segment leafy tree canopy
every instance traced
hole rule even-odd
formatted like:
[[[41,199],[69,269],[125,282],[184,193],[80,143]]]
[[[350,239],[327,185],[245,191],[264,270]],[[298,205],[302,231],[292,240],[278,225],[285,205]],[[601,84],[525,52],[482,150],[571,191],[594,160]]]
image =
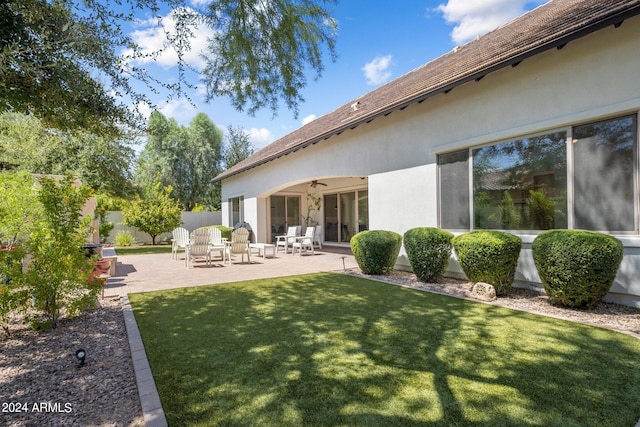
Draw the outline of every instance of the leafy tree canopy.
[[[228,169],[255,153],[255,149],[249,138],[249,136],[243,128],[230,126],[227,129],[226,141],[223,152],[223,158],[226,169]]]
[[[172,187],[164,187],[157,181],[149,190],[144,198],[135,200],[124,206],[122,213],[124,223],[131,227],[135,227],[151,236],[154,246],[156,237],[161,233],[168,232],[180,225],[182,212],[176,201],[171,197]]]
[[[159,112],[153,112],[149,120],[147,144],[140,156],[139,163],[136,173],[136,182],[143,187],[148,183],[158,180],[165,186],[172,186],[173,196],[185,210],[189,211],[200,205],[213,209],[218,208],[220,204],[219,189],[210,182],[221,171],[222,155],[222,131],[203,113],[199,113],[190,123],[188,127],[179,125],[174,119],[168,119]]]
[[[0,168],[11,169],[24,169],[35,174],[55,174],[59,175],[72,174],[79,178],[83,184],[99,192],[122,197],[130,196],[133,192],[132,177],[129,169],[134,157],[133,149],[124,141],[113,137],[96,135],[84,130],[64,131],[47,128],[37,117],[15,113],[0,114]]]
[[[186,80],[185,73],[189,66],[184,59],[197,26],[204,24],[209,26],[215,34],[203,55],[207,65],[203,73],[203,81],[209,98],[222,95],[231,97],[234,108],[252,113],[268,106],[275,115],[280,98],[297,116],[297,104],[303,100],[300,91],[306,84],[305,71],[311,70],[319,77],[323,69],[323,48],[328,48],[331,58],[335,59],[335,22],[326,8],[337,0],[215,0],[201,10],[186,7],[184,0],[5,0],[0,5],[0,112],[10,111],[34,114],[49,126],[64,129],[85,128],[96,134],[118,134],[124,126],[135,124],[135,118],[128,107],[128,103],[150,102],[147,97],[134,89],[134,82],[140,81],[152,88],[165,87],[178,94],[184,94],[184,88],[196,86]],[[135,43],[127,30],[139,15],[159,19],[166,7],[174,11],[175,31],[167,33],[167,42],[161,50],[147,53]],[[136,60],[154,58],[166,49],[175,49],[178,59],[177,83],[166,84],[153,79],[144,67],[135,66]]]

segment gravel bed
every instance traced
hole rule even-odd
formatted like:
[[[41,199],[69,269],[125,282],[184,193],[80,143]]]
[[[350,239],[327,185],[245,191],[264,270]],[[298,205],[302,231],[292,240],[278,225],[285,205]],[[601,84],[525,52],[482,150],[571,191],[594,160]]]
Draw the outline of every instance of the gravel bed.
[[[137,389],[120,300],[104,298],[100,307],[88,311],[76,318],[63,321],[57,329],[39,333],[17,324],[11,326],[12,338],[0,341],[0,425],[9,427],[28,426],[143,426],[144,422]],[[489,304],[497,305],[606,328],[628,333],[640,338],[640,310],[616,304],[600,303],[590,310],[572,310],[551,306],[543,293],[517,288],[511,295],[501,297]],[[383,276],[363,275],[359,269],[350,269],[345,274],[361,276],[407,287],[465,298],[469,298],[471,283],[445,278],[444,283],[430,284],[419,282],[411,272],[395,271]],[[80,368],[74,352],[80,348],[87,350],[86,364]]]
[[[511,294],[499,297],[494,301],[486,303],[543,315],[614,330],[633,335],[640,338],[640,309],[617,304],[600,302],[590,309],[570,309],[554,306],[550,304],[546,295],[537,291],[526,289],[515,288]],[[470,292],[473,284],[467,281],[445,278],[442,283],[432,284],[420,282],[413,273],[395,270],[385,275],[363,275],[359,269],[347,269],[346,274],[354,275],[421,290],[470,299]]]
[[[145,426],[138,394],[120,300],[104,298],[100,307],[86,311],[76,318],[61,321],[59,328],[40,333],[18,324],[11,325],[12,337],[4,339],[4,331],[0,334],[0,426]],[[81,348],[86,350],[86,363],[80,368],[74,352]]]

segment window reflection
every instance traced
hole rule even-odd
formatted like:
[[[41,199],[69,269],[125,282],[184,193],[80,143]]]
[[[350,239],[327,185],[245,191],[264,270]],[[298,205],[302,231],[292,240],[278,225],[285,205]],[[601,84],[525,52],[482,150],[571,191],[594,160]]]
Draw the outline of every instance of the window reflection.
[[[560,131],[472,150],[473,166],[473,199],[474,229],[538,230],[567,227],[566,168],[566,132]]]

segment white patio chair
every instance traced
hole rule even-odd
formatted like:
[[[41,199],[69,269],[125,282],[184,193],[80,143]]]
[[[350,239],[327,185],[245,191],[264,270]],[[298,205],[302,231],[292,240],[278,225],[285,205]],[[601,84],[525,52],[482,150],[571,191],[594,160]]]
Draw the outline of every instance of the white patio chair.
[[[296,241],[296,238],[300,236],[301,226],[289,226],[288,230],[286,235],[282,235],[276,236],[276,254],[280,246],[284,247],[285,255],[288,251],[288,247]]]
[[[185,251],[186,257],[185,263],[189,268],[193,262],[194,258],[204,258],[209,266],[211,261],[210,250],[210,235],[208,230],[204,228],[195,229],[191,234],[190,239]]]
[[[232,232],[232,240],[226,243],[227,257],[227,261],[231,264],[231,256],[234,254],[242,254],[242,262],[244,262],[244,256],[246,253],[249,264],[251,263],[250,258],[249,235],[249,231],[244,228],[238,228]]]
[[[189,233],[187,229],[179,227],[172,230],[172,259],[177,259],[177,254],[179,250],[185,251],[186,247],[189,242]]]
[[[315,231],[313,241],[314,246],[317,245],[319,249],[322,249],[322,227],[323,226],[319,225],[315,227]]]
[[[302,256],[303,249],[306,252],[310,250],[313,256],[315,254],[314,249],[314,244],[313,244],[315,232],[315,227],[307,227],[305,232],[305,236],[297,237],[295,242],[292,245],[292,255],[296,255],[295,254],[297,248],[299,252],[299,256]]]
[[[210,239],[210,252],[219,252],[221,257],[224,262],[225,259],[225,248],[226,248],[221,236],[221,232],[218,228],[214,227],[208,228]]]

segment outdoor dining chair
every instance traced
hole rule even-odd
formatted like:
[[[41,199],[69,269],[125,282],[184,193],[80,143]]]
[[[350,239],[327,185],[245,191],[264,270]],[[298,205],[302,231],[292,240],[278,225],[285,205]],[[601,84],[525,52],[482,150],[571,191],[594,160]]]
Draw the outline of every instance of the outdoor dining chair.
[[[186,251],[186,247],[189,242],[189,234],[188,230],[182,227],[179,227],[172,230],[172,259],[177,259],[179,250]]]
[[[300,236],[301,226],[289,226],[288,230],[286,235],[282,235],[276,236],[276,252],[278,252],[278,248],[282,246],[285,251],[285,255],[288,251],[288,247],[296,241],[296,238]]]
[[[307,227],[305,231],[305,236],[297,237],[295,242],[292,243],[292,253],[294,256],[297,248],[301,257],[303,249],[306,252],[310,250],[313,256],[315,254],[314,249],[314,243],[315,227]]]
[[[191,234],[190,239],[185,251],[186,257],[185,262],[188,268],[192,265],[194,258],[205,258],[207,265],[210,265],[211,259],[210,252],[211,254],[210,243],[210,235],[208,230],[204,228],[195,229]]]
[[[251,263],[250,258],[249,233],[248,229],[242,228],[238,228],[232,232],[232,238],[230,242],[226,242],[227,254],[226,252],[228,262],[231,263],[231,255],[238,254],[242,254],[242,262],[244,262],[244,256],[246,253],[249,264]]]
[[[224,242],[222,238],[220,229],[213,227],[209,227],[208,230],[210,237],[210,252],[219,252],[221,257],[224,263],[225,257],[225,246]]]

